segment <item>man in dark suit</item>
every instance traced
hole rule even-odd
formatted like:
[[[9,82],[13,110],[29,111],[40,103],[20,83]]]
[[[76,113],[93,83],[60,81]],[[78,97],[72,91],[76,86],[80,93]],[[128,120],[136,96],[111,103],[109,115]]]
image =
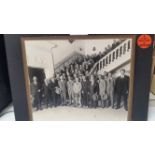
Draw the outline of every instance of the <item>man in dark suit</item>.
[[[41,88],[38,82],[38,80],[36,76],[33,77],[33,82],[31,84],[31,94],[32,102],[33,106],[37,109],[35,110],[42,110],[41,101]]]
[[[46,80],[48,79],[45,79],[42,87],[43,87],[42,90],[43,91],[42,95],[42,99],[47,108],[49,107],[50,101],[51,103],[50,97],[51,93],[50,95],[49,82]]]
[[[56,96],[56,87],[57,85],[54,77],[53,76],[50,80],[50,82],[48,86],[50,91],[50,107],[54,107],[52,106],[57,107]]]
[[[129,109],[128,108],[127,105],[128,101],[127,103],[129,88],[129,75],[128,77],[125,73],[125,69],[122,69],[120,72],[120,76],[117,77],[115,86],[116,100],[117,100],[116,109],[119,109],[121,104],[121,98],[123,98],[123,102],[125,110]]]
[[[82,106],[89,106],[89,102],[90,98],[89,100],[90,88],[90,83],[89,79],[86,79],[86,78],[83,74],[81,83],[82,85]]]

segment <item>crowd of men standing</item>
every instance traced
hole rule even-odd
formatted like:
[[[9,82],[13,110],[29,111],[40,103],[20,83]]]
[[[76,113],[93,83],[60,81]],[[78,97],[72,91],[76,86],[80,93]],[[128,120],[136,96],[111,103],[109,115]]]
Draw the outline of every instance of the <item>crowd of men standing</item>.
[[[123,105],[126,111],[127,109],[127,103],[129,87],[129,76],[126,75],[126,71],[122,68],[118,77],[114,77],[109,71],[109,73],[105,72],[101,75],[98,75],[96,71],[92,75],[88,75],[92,65],[90,62],[91,59],[81,61],[79,65],[76,61],[71,64],[66,68],[55,74],[55,76],[50,79],[45,79],[44,83],[40,84],[36,76],[33,77],[33,81],[31,84],[31,97],[33,105],[36,110],[42,110],[45,106],[46,108],[50,107],[65,106],[84,107],[95,108],[99,107],[106,108],[111,107],[114,109],[120,109]]]

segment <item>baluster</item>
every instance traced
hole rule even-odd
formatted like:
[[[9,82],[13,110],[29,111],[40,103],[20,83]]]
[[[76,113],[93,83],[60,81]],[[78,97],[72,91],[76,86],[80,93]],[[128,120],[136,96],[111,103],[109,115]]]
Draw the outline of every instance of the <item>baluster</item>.
[[[100,69],[102,69],[102,61],[100,61]]]
[[[105,66],[107,66],[107,61],[105,57]]]
[[[117,48],[116,55],[116,60],[118,58],[119,54],[119,52]]]
[[[123,54],[125,54],[126,50],[126,44],[125,42],[124,47]]]
[[[100,62],[98,63],[99,69],[100,71]]]
[[[111,53],[109,56],[109,65],[111,62]]]
[[[105,66],[105,60],[103,58],[103,69]]]
[[[108,65],[108,57],[106,57],[106,65]]]
[[[97,62],[96,69],[97,67],[97,72],[99,70],[99,66]]]
[[[122,45],[120,48],[120,57],[122,54]]]
[[[131,43],[129,39],[128,44],[128,52],[130,50],[131,46],[131,44],[129,43]]]
[[[112,61],[116,60],[115,59],[115,52],[114,50],[113,55]]]

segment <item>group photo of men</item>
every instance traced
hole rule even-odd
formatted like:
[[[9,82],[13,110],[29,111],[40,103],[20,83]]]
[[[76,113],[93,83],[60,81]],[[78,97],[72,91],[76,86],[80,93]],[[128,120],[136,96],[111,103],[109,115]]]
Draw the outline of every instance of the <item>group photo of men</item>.
[[[116,72],[108,72],[104,71],[101,75],[96,71],[90,74],[90,72],[95,63],[102,57],[106,54],[100,52],[97,54],[89,55],[85,56],[81,56],[77,57],[74,61],[67,66],[65,66],[60,70],[55,72],[54,76],[48,79],[44,79],[44,83],[39,83],[37,75],[32,77],[32,81],[30,85],[31,93],[31,99],[33,107],[36,111],[41,110],[48,108],[54,108],[60,106],[65,106],[85,108],[107,108],[118,109],[123,108],[128,111],[128,105],[129,83],[129,77],[126,72],[126,71],[123,67]]]

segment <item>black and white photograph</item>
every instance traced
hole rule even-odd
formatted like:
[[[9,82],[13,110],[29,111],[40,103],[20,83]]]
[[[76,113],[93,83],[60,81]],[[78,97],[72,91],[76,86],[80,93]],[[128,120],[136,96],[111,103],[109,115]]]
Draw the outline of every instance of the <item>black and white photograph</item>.
[[[150,95],[149,102],[149,109],[148,114],[149,120],[153,120],[154,122],[155,110],[155,50],[154,52],[153,63],[152,72],[151,87]]]
[[[30,97],[34,120],[127,120],[128,110],[128,104],[130,80],[131,54],[132,52],[132,39],[130,38],[111,37],[105,38],[68,38],[45,38],[23,38],[24,50],[26,57],[26,63],[28,74],[28,78]]]

